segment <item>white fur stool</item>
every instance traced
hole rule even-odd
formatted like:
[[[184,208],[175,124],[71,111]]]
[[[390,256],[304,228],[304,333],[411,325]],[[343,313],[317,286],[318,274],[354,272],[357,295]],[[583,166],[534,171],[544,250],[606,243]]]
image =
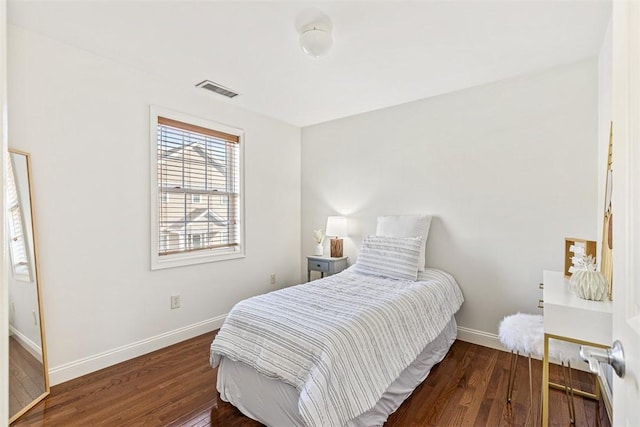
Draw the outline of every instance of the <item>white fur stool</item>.
[[[507,394],[507,403],[510,403],[515,382],[515,373],[519,354],[528,355],[529,367],[530,412],[532,415],[533,401],[531,357],[542,358],[544,351],[543,347],[544,339],[544,324],[542,315],[537,315],[519,313],[505,317],[501,322],[499,328],[499,338],[501,342],[511,353]],[[567,394],[571,423],[575,424],[575,409],[573,399],[573,393],[571,373],[571,360],[578,360],[579,346],[574,344],[561,341],[552,341],[549,346],[549,358],[561,361],[565,385],[564,389]],[[569,373],[568,382],[565,370],[565,363],[567,364]]]

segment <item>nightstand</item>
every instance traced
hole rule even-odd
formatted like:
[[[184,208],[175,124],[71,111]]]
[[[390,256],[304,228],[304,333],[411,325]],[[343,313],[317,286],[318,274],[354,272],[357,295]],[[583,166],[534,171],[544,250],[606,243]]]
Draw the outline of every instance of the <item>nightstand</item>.
[[[333,257],[313,256],[307,256],[308,264],[307,268],[308,270],[308,281],[311,281],[311,271],[319,271],[322,278],[326,272],[329,275],[338,273],[347,268],[347,262],[348,258],[347,256],[331,258]]]

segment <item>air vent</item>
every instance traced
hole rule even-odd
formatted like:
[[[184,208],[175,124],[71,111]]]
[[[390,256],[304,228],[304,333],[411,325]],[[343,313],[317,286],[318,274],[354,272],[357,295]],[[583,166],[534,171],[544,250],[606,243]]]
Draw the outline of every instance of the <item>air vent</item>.
[[[204,80],[195,86],[206,89],[216,93],[225,97],[232,98],[238,95],[238,93],[236,93],[227,88],[208,80]]]

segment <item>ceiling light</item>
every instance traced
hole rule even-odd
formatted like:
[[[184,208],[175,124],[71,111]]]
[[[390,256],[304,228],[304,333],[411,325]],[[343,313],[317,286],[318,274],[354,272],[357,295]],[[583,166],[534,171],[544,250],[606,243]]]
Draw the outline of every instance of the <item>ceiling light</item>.
[[[331,24],[327,19],[321,21],[313,22],[302,27],[300,31],[300,44],[303,51],[310,56],[317,58],[327,54],[333,42],[331,31],[332,29]]]

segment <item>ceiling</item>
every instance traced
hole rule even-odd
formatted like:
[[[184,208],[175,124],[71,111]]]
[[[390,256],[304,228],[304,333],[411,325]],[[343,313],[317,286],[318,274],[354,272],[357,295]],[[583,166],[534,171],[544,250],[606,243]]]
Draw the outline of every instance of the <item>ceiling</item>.
[[[229,100],[207,91],[207,96],[301,127],[408,102],[573,62],[597,55],[609,20],[612,4],[608,1],[482,1],[335,1],[319,2],[297,1],[282,2],[262,1],[103,1],[9,0],[8,17],[10,23],[129,65],[176,84],[191,88],[206,78],[241,94]],[[334,44],[328,56],[316,59],[305,55],[298,46],[298,28],[322,13],[332,20]]]

